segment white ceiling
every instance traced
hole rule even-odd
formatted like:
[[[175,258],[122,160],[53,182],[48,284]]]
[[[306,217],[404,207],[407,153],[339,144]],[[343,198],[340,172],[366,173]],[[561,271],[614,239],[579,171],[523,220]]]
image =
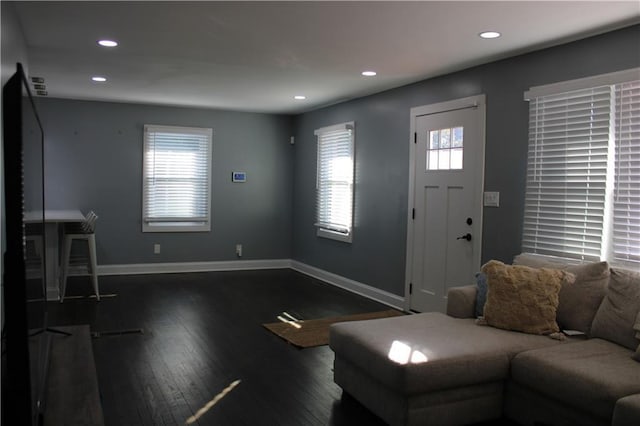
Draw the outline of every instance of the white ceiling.
[[[242,2],[17,2],[16,7],[27,42],[30,75],[45,77],[49,97],[189,106],[273,113],[297,113],[503,58],[574,40],[640,22],[640,2],[635,1],[531,1],[487,2],[483,1],[409,2],[390,1],[368,2]],[[484,30],[499,30],[503,37],[484,41],[477,34]],[[98,46],[96,42],[104,37],[120,42],[117,48],[108,49]],[[107,83],[94,83],[89,79],[96,74],[107,77]],[[377,77],[364,78],[359,73],[371,69],[377,71]],[[295,101],[293,95],[307,95],[307,100]]]

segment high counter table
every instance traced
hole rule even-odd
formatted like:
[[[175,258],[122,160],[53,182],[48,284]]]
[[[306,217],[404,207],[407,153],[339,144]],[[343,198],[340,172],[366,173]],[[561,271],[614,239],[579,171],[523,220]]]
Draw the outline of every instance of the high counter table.
[[[62,226],[66,223],[77,223],[85,221],[85,217],[81,211],[77,209],[45,209],[44,214],[44,219],[45,225],[44,229],[46,245],[45,249],[46,255],[46,262],[47,300],[55,300],[59,299],[60,259],[60,237]],[[35,210],[25,212],[24,223],[41,223],[43,214],[42,211]]]

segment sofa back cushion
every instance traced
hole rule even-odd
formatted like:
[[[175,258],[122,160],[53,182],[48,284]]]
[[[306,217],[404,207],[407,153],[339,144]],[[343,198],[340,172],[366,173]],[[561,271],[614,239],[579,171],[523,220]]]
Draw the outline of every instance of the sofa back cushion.
[[[600,262],[571,265],[560,259],[550,259],[528,254],[522,254],[514,257],[514,264],[524,265],[537,268],[543,267],[561,269],[573,273],[576,277],[575,282],[569,285],[563,285],[559,294],[559,302],[557,312],[557,322],[562,329],[576,330],[589,334],[594,317],[605,295],[610,273],[608,262]]]
[[[640,312],[638,312],[638,313],[634,327],[635,335],[636,339],[640,342]],[[632,356],[633,359],[639,362],[640,362],[640,343],[639,343],[634,354]]]
[[[573,281],[575,276],[565,271],[544,268],[538,269],[520,265],[514,266],[493,260],[482,266],[482,272],[486,275],[488,287],[487,299],[484,308],[484,318],[489,325],[499,328],[535,334],[548,334],[558,332],[559,328],[556,321],[556,314],[558,303],[558,297],[563,281]]]
[[[637,348],[640,342],[636,337],[634,327],[640,308],[640,273],[613,268],[611,273],[606,295],[595,316],[591,330],[591,336],[602,338],[621,345],[633,350]]]
[[[605,295],[610,275],[610,269],[607,261],[587,264],[567,266],[564,270],[573,273],[576,277],[576,281],[571,285],[563,285],[560,291],[557,318],[559,325],[564,329],[577,330],[590,335],[592,322]]]

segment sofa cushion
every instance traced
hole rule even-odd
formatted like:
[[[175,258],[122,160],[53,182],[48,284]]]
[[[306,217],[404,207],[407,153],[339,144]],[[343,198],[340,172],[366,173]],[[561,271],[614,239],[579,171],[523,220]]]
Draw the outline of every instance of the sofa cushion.
[[[636,333],[635,337],[640,341],[640,312],[638,312],[638,313],[634,327],[634,329]],[[635,352],[632,356],[632,358],[639,362],[640,362],[640,342]]]
[[[511,364],[511,374],[512,380],[568,405],[606,419],[611,418],[616,401],[622,397],[640,392],[640,365],[629,358],[630,351],[623,347],[601,339],[591,339],[583,341],[523,352],[515,356]]]
[[[474,318],[475,314],[475,309],[477,289],[476,285],[465,285],[467,286],[452,287],[447,290],[447,304],[446,311],[447,315],[457,318]]]
[[[508,375],[510,359],[516,354],[527,349],[563,344],[547,337],[507,331],[495,328],[476,325],[473,319],[453,318],[440,313],[425,313],[399,317],[364,321],[357,321],[333,324],[330,329],[330,346],[336,354],[336,358],[341,358],[370,372],[380,382],[392,389],[406,395],[417,394],[435,390],[441,390],[505,379]]]
[[[493,260],[482,266],[481,270],[487,277],[488,288],[487,299],[484,309],[484,317],[489,325],[503,329],[520,331],[535,334],[548,334],[560,331],[556,321],[556,314],[558,303],[558,295],[563,281],[573,281],[574,276],[564,271],[553,269],[538,269],[520,265],[514,266]]]
[[[538,268],[544,267],[549,268],[562,269],[572,273],[576,276],[575,282],[569,285],[563,285],[559,294],[559,300],[556,319],[559,326],[563,329],[577,330],[589,334],[594,317],[605,295],[610,273],[608,262],[600,262],[581,264],[569,264],[564,260],[557,258],[550,258],[524,253],[514,257],[514,264],[523,265]]]
[[[611,273],[606,295],[597,312],[592,325],[591,335],[617,343],[635,351],[640,342],[636,337],[634,326],[640,307],[640,273],[613,268]]]

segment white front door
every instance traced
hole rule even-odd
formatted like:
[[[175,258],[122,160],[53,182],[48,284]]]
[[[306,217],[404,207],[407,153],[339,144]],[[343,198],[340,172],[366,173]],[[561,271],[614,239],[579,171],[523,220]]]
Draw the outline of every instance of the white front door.
[[[445,311],[447,290],[451,287],[471,284],[480,266],[482,219],[482,199],[484,168],[484,136],[485,104],[484,95],[411,109],[412,135],[409,218],[407,245],[407,308],[414,311]]]

